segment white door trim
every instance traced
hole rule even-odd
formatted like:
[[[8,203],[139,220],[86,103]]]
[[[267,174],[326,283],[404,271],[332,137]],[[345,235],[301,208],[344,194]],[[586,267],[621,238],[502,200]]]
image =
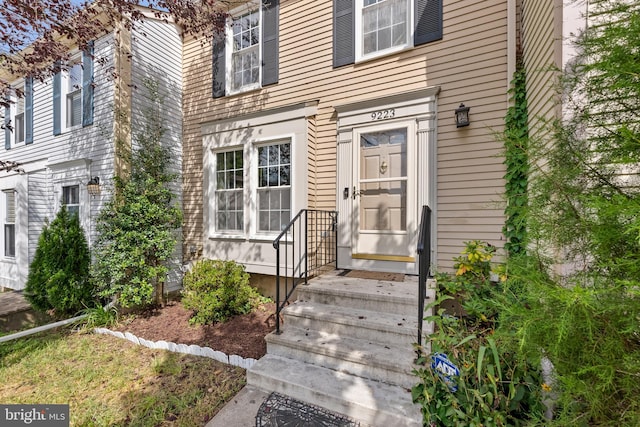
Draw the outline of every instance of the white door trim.
[[[386,97],[364,100],[335,107],[337,114],[337,173],[336,206],[339,212],[338,219],[338,264],[340,268],[364,269],[375,271],[402,272],[409,274],[417,274],[417,259],[415,255],[415,246],[417,242],[417,224],[422,206],[428,204],[434,213],[431,226],[433,231],[431,240],[432,256],[435,260],[437,246],[436,225],[437,218],[436,193],[437,166],[436,159],[436,117],[438,86],[417,91],[401,93]],[[408,155],[409,160],[413,160],[415,181],[412,211],[411,215],[415,218],[414,231],[410,239],[411,257],[385,257],[360,255],[354,252],[352,236],[354,232],[353,216],[354,208],[352,193],[355,181],[359,172],[354,155],[359,144],[356,135],[362,129],[380,126],[392,126],[411,122],[414,130],[412,136],[414,144],[413,158]]]

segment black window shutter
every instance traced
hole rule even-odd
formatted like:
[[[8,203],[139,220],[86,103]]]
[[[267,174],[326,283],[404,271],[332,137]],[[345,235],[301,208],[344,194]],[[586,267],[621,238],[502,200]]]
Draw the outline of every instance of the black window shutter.
[[[442,24],[442,0],[415,0],[415,19],[414,46],[416,46],[433,41],[442,39],[443,35]]]
[[[278,44],[279,8],[279,0],[267,0],[263,7],[262,38],[262,50],[263,54],[262,63],[262,86],[278,83],[279,71]]]
[[[333,66],[337,67],[353,63],[355,62],[355,16],[354,12],[355,6],[355,0],[334,0],[333,19]]]
[[[9,107],[5,107],[4,117],[4,121],[5,143],[5,149],[9,150],[11,147],[11,132],[9,128],[10,126],[10,116],[11,112]]]
[[[213,38],[213,97],[217,98],[225,96],[225,90],[226,86],[225,77],[225,52],[226,42],[224,26],[221,32],[216,32]]]
[[[27,77],[25,81],[25,144],[33,144],[33,80],[31,77]]]
[[[87,47],[82,56],[83,66],[82,109],[82,116],[83,114],[82,123],[83,127],[93,124],[94,112],[94,90],[93,83],[94,79],[93,60],[94,47],[93,42],[90,42]]]
[[[61,135],[61,81],[60,66],[58,62],[55,67],[56,71],[53,77],[53,135]]]

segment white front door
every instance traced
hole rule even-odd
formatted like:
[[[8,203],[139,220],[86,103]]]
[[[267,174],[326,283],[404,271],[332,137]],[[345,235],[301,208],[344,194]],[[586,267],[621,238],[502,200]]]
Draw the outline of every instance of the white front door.
[[[354,222],[353,247],[354,257],[374,260],[412,262],[415,250],[411,246],[415,232],[416,191],[415,174],[415,131],[412,122],[398,122],[372,127],[368,127],[354,131],[354,159],[353,218]]]

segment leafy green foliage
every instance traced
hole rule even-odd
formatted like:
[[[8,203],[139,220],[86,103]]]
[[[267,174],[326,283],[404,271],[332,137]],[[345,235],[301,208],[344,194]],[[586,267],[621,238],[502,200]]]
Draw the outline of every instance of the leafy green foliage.
[[[94,274],[101,288],[101,295],[108,297],[116,296],[123,307],[138,307],[150,305],[155,302],[161,302],[163,287],[169,269],[169,265],[176,243],[176,231],[182,224],[182,214],[170,186],[177,178],[177,174],[170,171],[170,150],[161,144],[165,129],[158,109],[162,101],[158,91],[158,84],[147,80],[146,84],[151,99],[155,101],[154,107],[145,112],[145,127],[136,137],[137,147],[126,160],[131,166],[130,177],[114,177],[115,193],[100,213],[97,223],[98,236]]]
[[[521,258],[509,263],[509,278],[505,285],[508,289],[514,287],[520,303],[502,307],[501,315],[520,343],[519,352],[525,357],[539,359],[544,355],[553,363],[555,371],[555,390],[558,394],[555,425],[626,425],[640,425],[640,403],[637,398],[640,393],[640,341],[638,333],[638,321],[640,317],[640,289],[596,283],[585,287],[580,276],[568,277],[563,280],[550,276],[537,260],[532,258]]]
[[[460,369],[460,376],[452,378],[458,390],[452,391],[446,381],[430,367],[430,357],[424,356],[417,361],[422,366],[414,371],[421,381],[412,389],[413,400],[421,405],[424,425],[443,426],[494,426],[521,425],[541,418],[543,410],[541,401],[542,387],[539,370],[530,358],[517,352],[517,344],[509,333],[499,333],[499,310],[511,299],[506,297],[501,285],[490,281],[491,259],[496,249],[484,242],[472,241],[467,243],[462,255],[455,259],[456,275],[438,273],[436,277],[440,298],[430,306],[438,311],[436,316],[428,316],[425,320],[434,322],[435,332],[428,337],[431,353],[444,353]],[[455,298],[464,307],[464,314],[452,315],[446,308],[447,302]]]
[[[190,323],[205,324],[217,322],[223,322],[233,315],[249,313],[265,299],[249,284],[249,276],[245,271],[244,266],[233,261],[201,260],[196,263],[192,269],[185,276],[182,303],[185,308],[194,310],[194,316],[190,319]]]
[[[106,307],[98,306],[93,308],[89,308],[82,311],[82,314],[86,316],[85,318],[79,321],[81,327],[91,331],[95,328],[102,327],[112,327],[118,323],[118,312],[115,306],[111,307]]]
[[[466,242],[461,256],[454,258],[454,267],[456,271],[454,275],[443,272],[437,272],[435,276],[441,294],[453,296],[461,303],[462,307],[468,315],[480,318],[484,321],[495,315],[495,304],[491,301],[492,293],[498,285],[491,282],[491,275],[492,271],[491,260],[496,250],[494,246],[477,240]]]
[[[64,205],[51,223],[45,225],[39,238],[37,247],[33,261],[30,266],[25,293],[27,299],[36,310],[43,311],[54,310],[56,316],[60,317],[74,314],[88,306],[93,306],[95,300],[94,289],[89,279],[89,273],[91,258],[85,236],[77,215],[70,214]]]
[[[517,303],[501,307],[501,327],[508,327],[519,343],[518,352],[533,358],[547,357],[554,366],[557,400],[556,418],[547,425],[640,425],[640,311],[640,187],[638,181],[640,169],[640,63],[637,58],[640,44],[640,6],[637,2],[597,0],[589,4],[590,27],[576,40],[577,55],[562,76],[561,83],[564,117],[547,128],[551,140],[529,140],[530,167],[528,216],[529,256],[510,257],[505,290],[517,296]]]
[[[507,203],[505,209],[506,220],[503,232],[506,238],[505,249],[509,255],[514,255],[524,253],[527,244],[526,221],[526,209],[528,202],[528,195],[527,191],[529,170],[528,141],[529,137],[528,126],[528,113],[526,93],[526,76],[524,68],[520,65],[514,75],[510,92],[513,105],[509,107],[505,119],[505,128],[502,138],[505,148],[505,158],[504,162],[506,166],[505,183],[505,195]]]

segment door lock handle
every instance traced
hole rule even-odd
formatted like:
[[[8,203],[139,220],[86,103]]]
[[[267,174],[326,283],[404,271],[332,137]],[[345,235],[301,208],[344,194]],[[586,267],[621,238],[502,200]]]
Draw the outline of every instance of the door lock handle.
[[[356,187],[354,185],[352,196],[354,200],[357,197],[362,195],[363,193],[363,191],[357,191]]]

